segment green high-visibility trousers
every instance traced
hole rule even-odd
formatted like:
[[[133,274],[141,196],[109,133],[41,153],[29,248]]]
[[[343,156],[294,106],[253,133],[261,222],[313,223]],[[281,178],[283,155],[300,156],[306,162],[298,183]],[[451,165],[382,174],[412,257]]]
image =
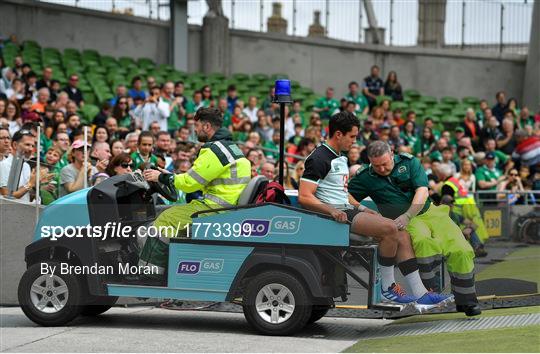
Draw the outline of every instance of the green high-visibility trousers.
[[[407,229],[411,236],[412,244],[418,261],[420,274],[426,288],[437,289],[435,269],[444,260],[450,275],[452,290],[455,296],[456,305],[465,305],[477,303],[474,281],[474,251],[463,235],[461,230],[452,220],[449,215],[450,208],[446,205],[436,206],[432,204],[426,212],[411,219]]]

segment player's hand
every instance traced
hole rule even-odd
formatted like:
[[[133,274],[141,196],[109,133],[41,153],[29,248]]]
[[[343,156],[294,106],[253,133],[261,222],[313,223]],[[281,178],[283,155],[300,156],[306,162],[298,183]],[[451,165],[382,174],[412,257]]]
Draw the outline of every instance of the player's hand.
[[[159,174],[160,176],[161,172],[157,170],[151,169],[147,169],[143,171],[143,175],[145,179],[146,180],[150,182],[158,182]]]
[[[347,215],[344,211],[338,210],[334,210],[336,211],[331,212],[331,216],[338,222],[345,223],[347,222]]]
[[[394,220],[394,221],[399,230],[402,230],[406,228],[410,220],[408,216],[404,214],[403,214]]]

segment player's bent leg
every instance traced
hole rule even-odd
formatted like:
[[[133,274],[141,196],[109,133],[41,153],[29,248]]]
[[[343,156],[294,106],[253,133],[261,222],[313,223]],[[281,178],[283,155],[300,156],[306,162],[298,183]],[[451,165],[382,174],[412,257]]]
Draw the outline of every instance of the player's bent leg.
[[[407,294],[396,282],[394,276],[394,268],[396,260],[396,255],[398,247],[398,238],[399,232],[393,220],[377,215],[362,212],[354,215],[351,221],[352,222],[351,229],[354,233],[365,235],[374,238],[379,244],[377,256],[380,267],[381,281],[381,295],[388,301],[400,304],[406,304],[415,302],[416,298]]]
[[[381,216],[363,212],[359,212],[353,217],[351,224],[351,231],[354,233],[374,238],[379,244],[379,252],[384,256],[393,258],[396,256],[397,248],[397,236],[398,230],[393,220]]]
[[[158,267],[159,271],[165,273],[168,262],[168,249],[170,238],[175,237],[189,237],[186,233],[186,226],[192,223],[191,215],[196,212],[210,209],[210,207],[198,200],[194,200],[187,204],[175,206],[167,209],[160,214],[154,222],[152,231],[145,239],[139,257],[139,265],[154,265]],[[158,235],[155,237],[149,237],[152,235]]]

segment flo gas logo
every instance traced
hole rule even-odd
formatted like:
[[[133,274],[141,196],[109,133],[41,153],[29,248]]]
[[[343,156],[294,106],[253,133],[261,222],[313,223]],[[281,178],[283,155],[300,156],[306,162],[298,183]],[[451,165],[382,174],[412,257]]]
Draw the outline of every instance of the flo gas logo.
[[[218,273],[223,270],[224,260],[222,259],[204,259],[200,261],[180,261],[177,270],[177,274],[195,275],[199,273]]]
[[[243,221],[242,226],[242,230],[248,229],[247,228],[246,224],[249,225],[251,232],[249,236],[252,237],[266,237],[269,233],[274,234],[290,234],[288,235],[296,234],[299,230],[300,225],[301,221],[301,217],[283,216],[277,216],[269,220],[255,219],[248,219]]]

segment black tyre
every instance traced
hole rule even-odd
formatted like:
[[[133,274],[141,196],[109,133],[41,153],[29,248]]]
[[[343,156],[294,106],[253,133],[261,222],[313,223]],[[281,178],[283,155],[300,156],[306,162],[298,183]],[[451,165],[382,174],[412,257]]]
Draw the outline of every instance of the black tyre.
[[[83,316],[96,316],[101,314],[109,310],[117,301],[118,297],[112,296],[111,297],[105,296],[101,296],[97,297],[93,297],[91,302],[83,306],[80,314]]]
[[[250,281],[248,286],[244,295],[243,309],[245,317],[249,324],[262,334],[271,335],[290,335],[300,330],[307,324],[312,312],[312,306],[310,294],[300,279],[293,275],[282,271],[270,271],[259,274]]]
[[[65,275],[55,273],[54,275],[45,274],[41,274],[41,263],[37,263],[29,267],[23,275],[19,283],[18,292],[18,298],[20,306],[27,317],[34,322],[43,326],[59,326],[64,325],[78,316],[81,310],[82,288],[75,276],[69,274]],[[46,263],[50,266],[56,266],[56,270],[60,269],[60,264],[54,261],[50,261]]]
[[[331,307],[326,305],[314,305],[312,309],[312,313],[307,323],[309,324],[314,323],[323,318],[327,314]]]

